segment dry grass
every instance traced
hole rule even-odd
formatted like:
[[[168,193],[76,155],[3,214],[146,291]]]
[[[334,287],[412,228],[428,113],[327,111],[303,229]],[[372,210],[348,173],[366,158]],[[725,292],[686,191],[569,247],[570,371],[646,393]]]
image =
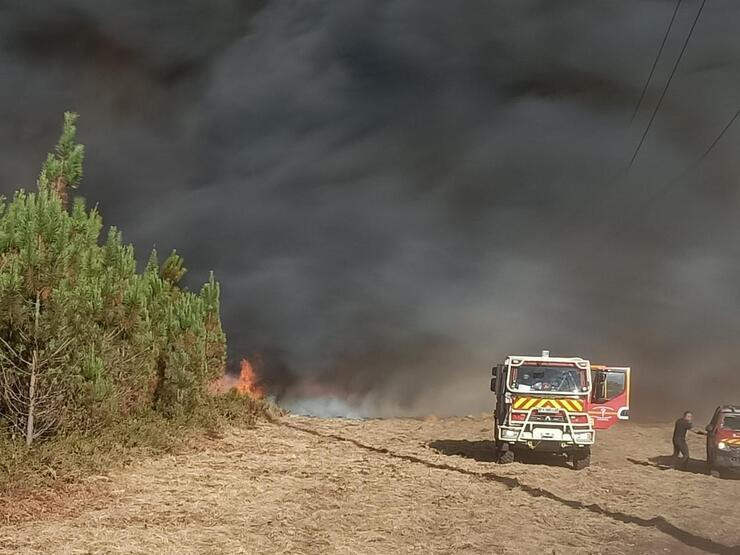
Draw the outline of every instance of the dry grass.
[[[232,425],[251,427],[259,418],[269,417],[274,411],[268,404],[235,394],[229,394],[211,398],[194,413],[180,418],[168,419],[152,410],[108,425],[94,434],[69,434],[38,443],[29,449],[21,440],[0,436],[0,519],[9,522],[26,519],[39,511],[24,508],[34,506],[46,512],[46,506],[62,506],[72,498],[84,499],[87,495],[75,493],[85,489],[82,484],[84,478],[105,473],[111,469],[120,468],[143,458],[189,450],[202,441],[220,436],[225,428]]]
[[[51,487],[36,489],[19,487],[3,497],[0,501],[0,521],[6,525],[16,525],[23,522],[36,521],[47,519],[72,518],[86,511],[104,506],[110,500],[110,493],[107,486],[109,479],[105,477],[87,478],[84,483],[70,484],[61,484]]]
[[[740,483],[630,463],[626,455],[641,461],[665,451],[667,429],[631,426],[601,436],[592,469],[579,473],[557,466],[518,464],[503,467],[487,462],[488,419],[349,421],[283,417],[275,423],[263,422],[253,429],[229,429],[221,439],[203,440],[198,449],[146,460],[111,474],[106,484],[94,479],[83,509],[0,527],[0,550],[5,552],[222,553],[556,553],[699,552],[699,546],[724,553],[740,542],[736,504]],[[648,520],[663,514],[674,529]]]

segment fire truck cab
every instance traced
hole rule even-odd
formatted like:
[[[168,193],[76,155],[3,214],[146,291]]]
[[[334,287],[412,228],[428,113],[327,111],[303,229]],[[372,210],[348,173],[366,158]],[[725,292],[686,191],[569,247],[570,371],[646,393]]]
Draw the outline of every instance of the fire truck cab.
[[[629,368],[620,367],[592,366],[589,361],[579,357],[551,357],[549,351],[543,351],[541,356],[508,356],[505,361],[492,369],[491,389],[496,396],[493,424],[497,458],[500,463],[513,462],[518,454],[529,451],[544,451],[568,457],[574,469],[585,469],[590,463],[591,446],[595,440],[595,430],[608,428],[619,420],[627,419],[629,415]]]

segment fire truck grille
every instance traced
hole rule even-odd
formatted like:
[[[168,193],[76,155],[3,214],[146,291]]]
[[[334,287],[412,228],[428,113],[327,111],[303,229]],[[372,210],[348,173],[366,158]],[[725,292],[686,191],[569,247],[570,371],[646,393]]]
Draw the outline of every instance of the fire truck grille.
[[[551,414],[547,414],[535,413],[530,416],[530,422],[549,422],[562,423],[566,422],[566,420],[562,413]]]

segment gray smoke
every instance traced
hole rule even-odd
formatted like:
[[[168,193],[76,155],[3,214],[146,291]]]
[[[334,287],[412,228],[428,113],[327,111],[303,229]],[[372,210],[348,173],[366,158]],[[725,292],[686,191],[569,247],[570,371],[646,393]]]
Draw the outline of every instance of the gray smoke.
[[[739,401],[740,267],[736,150],[740,129],[732,129],[706,160],[662,195],[666,183],[694,163],[739,106],[740,44],[735,39],[740,3],[722,0],[708,4],[634,168],[624,171],[700,2],[685,2],[640,114],[629,122],[674,5],[669,0],[606,2],[388,0],[322,1],[191,0],[175,3],[70,1],[0,2],[0,182],[4,192],[32,184],[41,160],[55,139],[64,109],[80,111],[80,136],[89,149],[82,193],[145,254],[150,245],[184,254],[194,285],[213,267],[223,285],[223,313],[232,359],[253,356],[271,391],[288,402],[302,396],[339,397],[342,405],[365,414],[468,413],[490,407],[487,379],[490,366],[508,354],[537,353],[542,349],[635,367],[634,414],[642,417],[665,416],[686,406],[705,414],[719,401]]]

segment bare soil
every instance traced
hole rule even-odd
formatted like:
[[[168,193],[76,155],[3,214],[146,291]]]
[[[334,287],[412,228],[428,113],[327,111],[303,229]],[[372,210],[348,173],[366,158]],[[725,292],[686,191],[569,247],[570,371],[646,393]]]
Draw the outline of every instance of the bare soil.
[[[190,452],[139,462],[122,471],[92,478],[71,492],[60,492],[55,500],[41,495],[43,506],[18,500],[19,513],[6,515],[7,524],[0,525],[0,553],[378,553],[740,553],[740,480],[721,480],[705,475],[702,461],[694,462],[686,472],[661,467],[659,457],[670,454],[670,426],[625,424],[599,434],[591,468],[578,472],[546,457],[504,466],[493,463],[489,418],[350,420],[287,416],[249,430],[234,429]],[[703,460],[703,439],[691,438],[692,455]]]

